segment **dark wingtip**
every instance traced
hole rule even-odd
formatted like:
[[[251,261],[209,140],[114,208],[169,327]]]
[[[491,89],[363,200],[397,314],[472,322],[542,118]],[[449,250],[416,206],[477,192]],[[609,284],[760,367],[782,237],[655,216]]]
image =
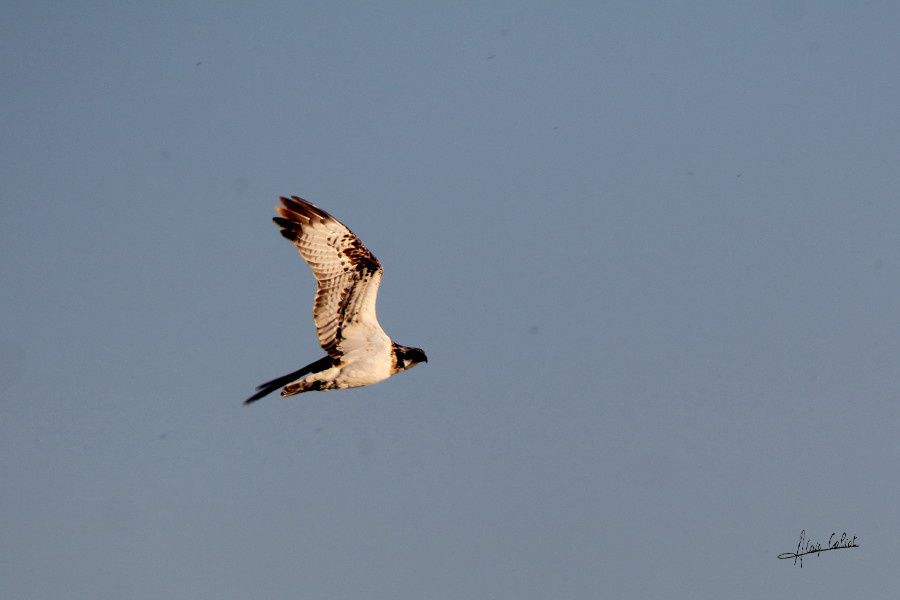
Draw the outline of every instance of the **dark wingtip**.
[[[270,386],[264,385],[257,388],[258,389],[257,393],[246,399],[243,403],[244,407],[257,401],[276,390],[279,386]]]
[[[289,198],[281,197],[280,199],[285,208],[290,211],[302,214],[308,214],[311,210],[312,204],[302,198],[295,196]],[[276,207],[280,213],[281,211],[281,207]]]
[[[280,229],[280,234],[288,240],[293,241],[297,238],[300,229],[300,225],[284,217],[273,217],[273,221]]]
[[[321,370],[333,366],[335,360],[330,356],[326,356],[295,371],[263,383],[256,387],[257,393],[245,400],[243,404],[248,405],[268,395],[284,385],[293,381],[311,372]]]
[[[307,218],[317,218],[323,220],[337,220],[325,210],[317,206],[311,202],[298,196],[292,196],[289,198],[279,197],[285,208],[292,212],[302,215]]]
[[[258,385],[256,389],[256,393],[250,397],[246,399],[243,403],[245,406],[255,402],[268,395],[279,388],[283,382],[284,377]]]

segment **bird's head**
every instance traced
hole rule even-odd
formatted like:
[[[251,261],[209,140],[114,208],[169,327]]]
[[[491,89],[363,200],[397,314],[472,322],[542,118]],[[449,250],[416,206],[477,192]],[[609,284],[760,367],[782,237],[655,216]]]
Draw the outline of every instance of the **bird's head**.
[[[398,344],[394,344],[394,351],[396,359],[396,367],[398,371],[407,370],[422,362],[427,362],[427,357],[422,349],[403,346]]]

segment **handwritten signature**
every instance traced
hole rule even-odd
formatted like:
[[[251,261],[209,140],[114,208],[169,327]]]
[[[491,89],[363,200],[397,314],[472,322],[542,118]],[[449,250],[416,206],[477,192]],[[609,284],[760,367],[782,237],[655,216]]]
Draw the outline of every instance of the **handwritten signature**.
[[[854,548],[859,547],[855,534],[851,539],[845,531],[838,537],[837,533],[833,532],[829,538],[828,543],[824,545],[820,543],[812,541],[806,538],[806,533],[805,529],[800,532],[800,538],[795,552],[790,552],[779,554],[777,559],[794,559],[794,566],[799,561],[802,569],[803,563],[803,556],[811,554],[819,554],[826,551],[847,548]]]

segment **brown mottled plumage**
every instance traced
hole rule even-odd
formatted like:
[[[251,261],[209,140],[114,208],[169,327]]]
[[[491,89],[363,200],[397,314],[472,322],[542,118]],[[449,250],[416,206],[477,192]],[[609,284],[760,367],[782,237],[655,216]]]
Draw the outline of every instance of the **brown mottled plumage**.
[[[378,323],[375,311],[378,290],[383,270],[378,260],[352,231],[325,211],[298,197],[280,198],[282,206],[275,206],[279,216],[272,219],[281,229],[281,235],[292,242],[312,270],[318,284],[314,304],[313,314],[320,345],[329,355],[301,369],[258,386],[256,393],[244,402],[251,403],[284,385],[283,397],[313,390],[324,390],[363,386],[378,382],[428,359],[422,350],[399,345],[391,341]]]

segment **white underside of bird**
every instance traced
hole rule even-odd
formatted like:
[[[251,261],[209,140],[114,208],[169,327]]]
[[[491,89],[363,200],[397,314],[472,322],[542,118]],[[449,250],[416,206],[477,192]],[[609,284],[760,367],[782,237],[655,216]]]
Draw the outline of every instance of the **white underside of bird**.
[[[244,402],[251,403],[283,386],[281,396],[290,396],[304,392],[359,387],[374,384],[428,360],[421,349],[399,345],[391,340],[379,324],[376,313],[377,296],[383,271],[377,259],[347,227],[323,210],[297,197],[281,198],[282,206],[275,207],[279,215],[273,219],[281,228],[281,235],[292,242],[312,270],[317,282],[313,313],[320,345],[327,352],[326,356],[294,372],[257,386],[257,392]]]

